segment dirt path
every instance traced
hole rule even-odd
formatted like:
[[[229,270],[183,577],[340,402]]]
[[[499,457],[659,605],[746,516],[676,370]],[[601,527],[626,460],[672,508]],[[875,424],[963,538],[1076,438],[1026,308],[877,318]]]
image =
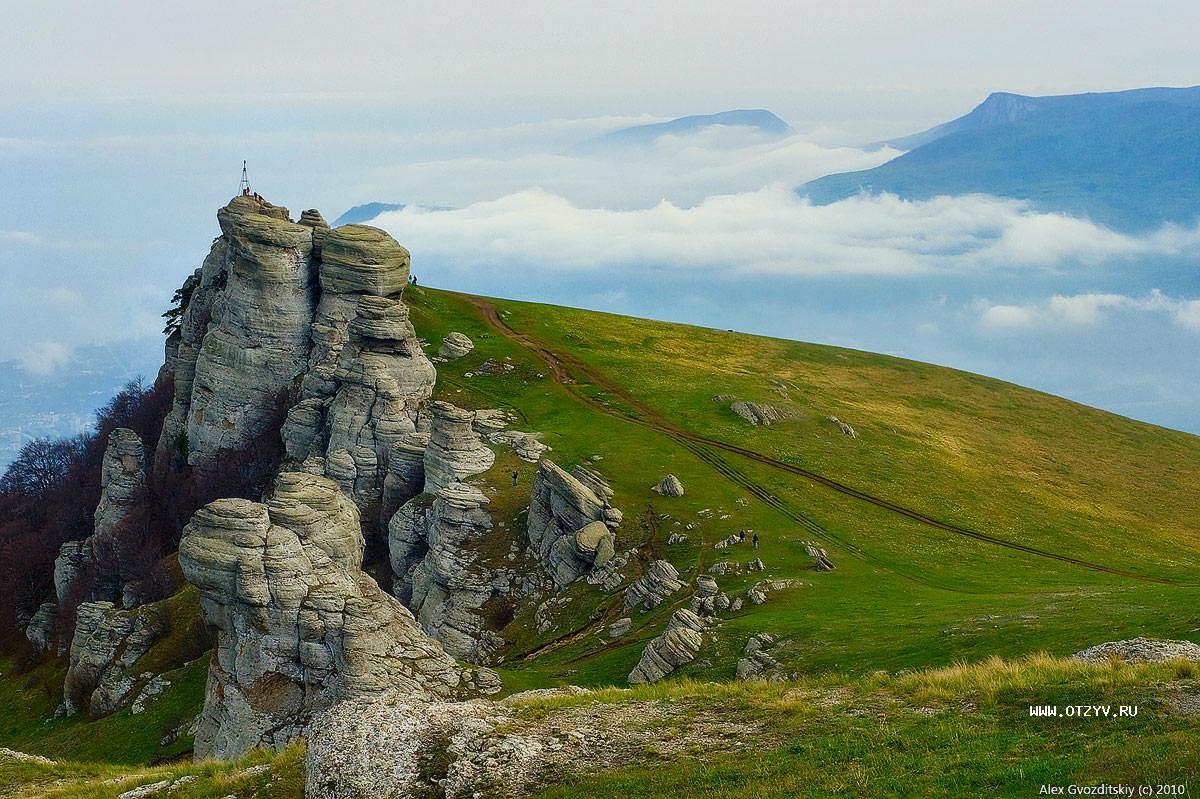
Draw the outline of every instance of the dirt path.
[[[671,438],[687,448],[725,477],[744,488],[760,500],[821,538],[867,560],[880,562],[857,546],[836,535],[774,495],[731,465],[714,450],[730,453],[805,479],[834,491],[934,528],[1027,554],[1066,563],[1091,570],[1146,582],[1175,585],[1192,585],[1176,580],[1140,574],[1029,546],[934,518],[916,510],[874,495],[801,467],[777,460],[752,450],[707,437],[679,427],[589,365],[569,354],[555,350],[508,325],[492,301],[472,295],[456,294],[476,308],[493,329],[533,353],[549,368],[554,379],[579,400],[600,412],[650,428]],[[629,410],[624,410],[580,389],[589,384],[603,393],[618,399]],[[933,585],[922,577],[899,570],[889,564],[888,569],[911,579]]]

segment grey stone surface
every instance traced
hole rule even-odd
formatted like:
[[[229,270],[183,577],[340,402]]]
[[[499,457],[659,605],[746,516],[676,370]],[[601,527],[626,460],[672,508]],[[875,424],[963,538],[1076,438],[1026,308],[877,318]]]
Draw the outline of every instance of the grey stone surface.
[[[490,598],[508,593],[508,577],[488,565],[482,555],[486,547],[484,539],[494,531],[486,496],[476,488],[462,483],[452,483],[439,489],[427,510],[405,507],[393,517],[389,533],[393,567],[397,572],[397,592],[417,617],[425,631],[440,642],[453,656],[476,663],[486,662],[491,652],[504,642],[488,626],[483,606]],[[424,497],[411,502],[424,505]]]
[[[627,610],[640,605],[647,610],[654,609],[663,603],[670,595],[683,588],[684,584],[679,578],[679,572],[670,562],[663,560],[656,560],[649,569],[627,588],[624,599],[624,606]]]
[[[488,470],[495,462],[495,453],[486,446],[473,426],[474,412],[457,407],[447,402],[435,401],[430,406],[431,423],[430,440],[424,456],[425,492],[432,494],[452,483],[461,482],[470,477]]]
[[[466,687],[468,678],[441,647],[422,632],[411,613],[360,570],[364,543],[355,505],[328,479],[304,473],[282,473],[266,505],[239,499],[216,500],[198,511],[183,532],[179,555],[185,577],[200,589],[205,619],[218,634],[204,706],[197,728],[195,749],[198,757],[236,758],[255,746],[280,747],[304,731],[314,708],[342,698],[387,691],[427,698],[450,698]]]
[[[69,664],[64,685],[64,702],[68,715],[86,711],[92,719],[113,713],[129,699],[136,683],[136,674],[132,671],[137,661],[168,628],[162,613],[154,605],[128,610],[117,609],[111,602],[84,602],[77,610],[74,636],[71,643]]]
[[[622,517],[619,511],[611,505],[612,490],[595,472],[578,466],[570,475],[547,458],[540,462],[534,481],[528,518],[527,534],[531,551],[559,586],[564,586],[583,576],[596,567],[602,566],[615,555],[615,530],[620,524]]]
[[[684,608],[679,608],[671,617],[663,633],[650,641],[645,648],[638,663],[628,676],[628,681],[632,684],[654,682],[666,676],[680,667],[694,660],[703,644],[703,635],[709,623],[696,614]]]
[[[444,339],[438,351],[439,356],[448,360],[454,360],[465,356],[470,353],[474,346],[472,340],[465,335],[459,332],[450,332]]]
[[[1140,637],[1126,640],[1106,642],[1081,651],[1072,656],[1076,659],[1089,662],[1105,662],[1111,659],[1121,660],[1129,662],[1160,662],[1178,659],[1200,661],[1200,645],[1184,640],[1162,640]]]
[[[653,491],[667,497],[680,497],[684,495],[685,491],[681,481],[673,474],[667,474],[660,482],[653,487]]]

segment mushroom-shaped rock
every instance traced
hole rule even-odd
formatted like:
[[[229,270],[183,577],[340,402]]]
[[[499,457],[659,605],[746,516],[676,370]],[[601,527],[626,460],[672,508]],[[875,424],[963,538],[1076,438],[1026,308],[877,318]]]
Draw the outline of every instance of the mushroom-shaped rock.
[[[652,490],[664,496],[671,497],[679,497],[683,496],[685,492],[682,484],[678,478],[673,474],[667,474]]]
[[[452,360],[464,357],[472,350],[474,345],[471,339],[465,335],[459,332],[450,332],[444,339],[438,351],[438,355],[445,359]]]
[[[495,453],[486,446],[473,426],[474,413],[442,401],[435,401],[429,406],[432,419],[429,444],[424,453],[425,493],[434,493],[451,483],[459,482],[488,470],[495,462]]]
[[[409,281],[410,253],[383,230],[370,226],[351,224],[328,230],[316,230],[314,239],[320,250],[322,264],[320,276],[321,286],[324,291],[343,294],[360,293],[387,297],[400,295]]]

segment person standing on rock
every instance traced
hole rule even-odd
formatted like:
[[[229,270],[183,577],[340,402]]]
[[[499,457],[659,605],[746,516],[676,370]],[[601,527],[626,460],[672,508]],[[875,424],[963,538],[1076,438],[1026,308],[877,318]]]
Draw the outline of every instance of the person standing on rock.
[[[755,532],[752,539],[752,546],[756,551],[759,547],[759,535]]]

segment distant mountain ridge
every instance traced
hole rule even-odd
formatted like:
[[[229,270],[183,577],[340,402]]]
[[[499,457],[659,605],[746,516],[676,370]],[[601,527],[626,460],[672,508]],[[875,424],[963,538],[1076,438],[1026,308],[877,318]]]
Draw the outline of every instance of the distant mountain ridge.
[[[883,143],[910,151],[874,169],[827,176],[805,184],[798,191],[818,204],[827,204],[859,194],[893,193],[907,199],[975,193],[1026,200],[1039,209],[1084,216],[1121,230],[1144,231],[1168,222],[1192,225],[1200,214],[1200,87],[1139,89],[1119,92],[1041,97],[996,93],[962,117],[914,135]]]
[[[659,123],[653,123],[622,128],[598,136],[583,143],[582,147],[637,146],[649,144],[666,135],[688,135],[716,126],[746,127],[770,136],[785,136],[792,130],[785,121],[766,109],[742,109],[719,112],[711,114],[686,116]]]
[[[369,202],[354,206],[338,217],[333,224],[334,228],[345,224],[359,224],[369,221],[382,213],[403,210],[406,205],[401,203]]]

